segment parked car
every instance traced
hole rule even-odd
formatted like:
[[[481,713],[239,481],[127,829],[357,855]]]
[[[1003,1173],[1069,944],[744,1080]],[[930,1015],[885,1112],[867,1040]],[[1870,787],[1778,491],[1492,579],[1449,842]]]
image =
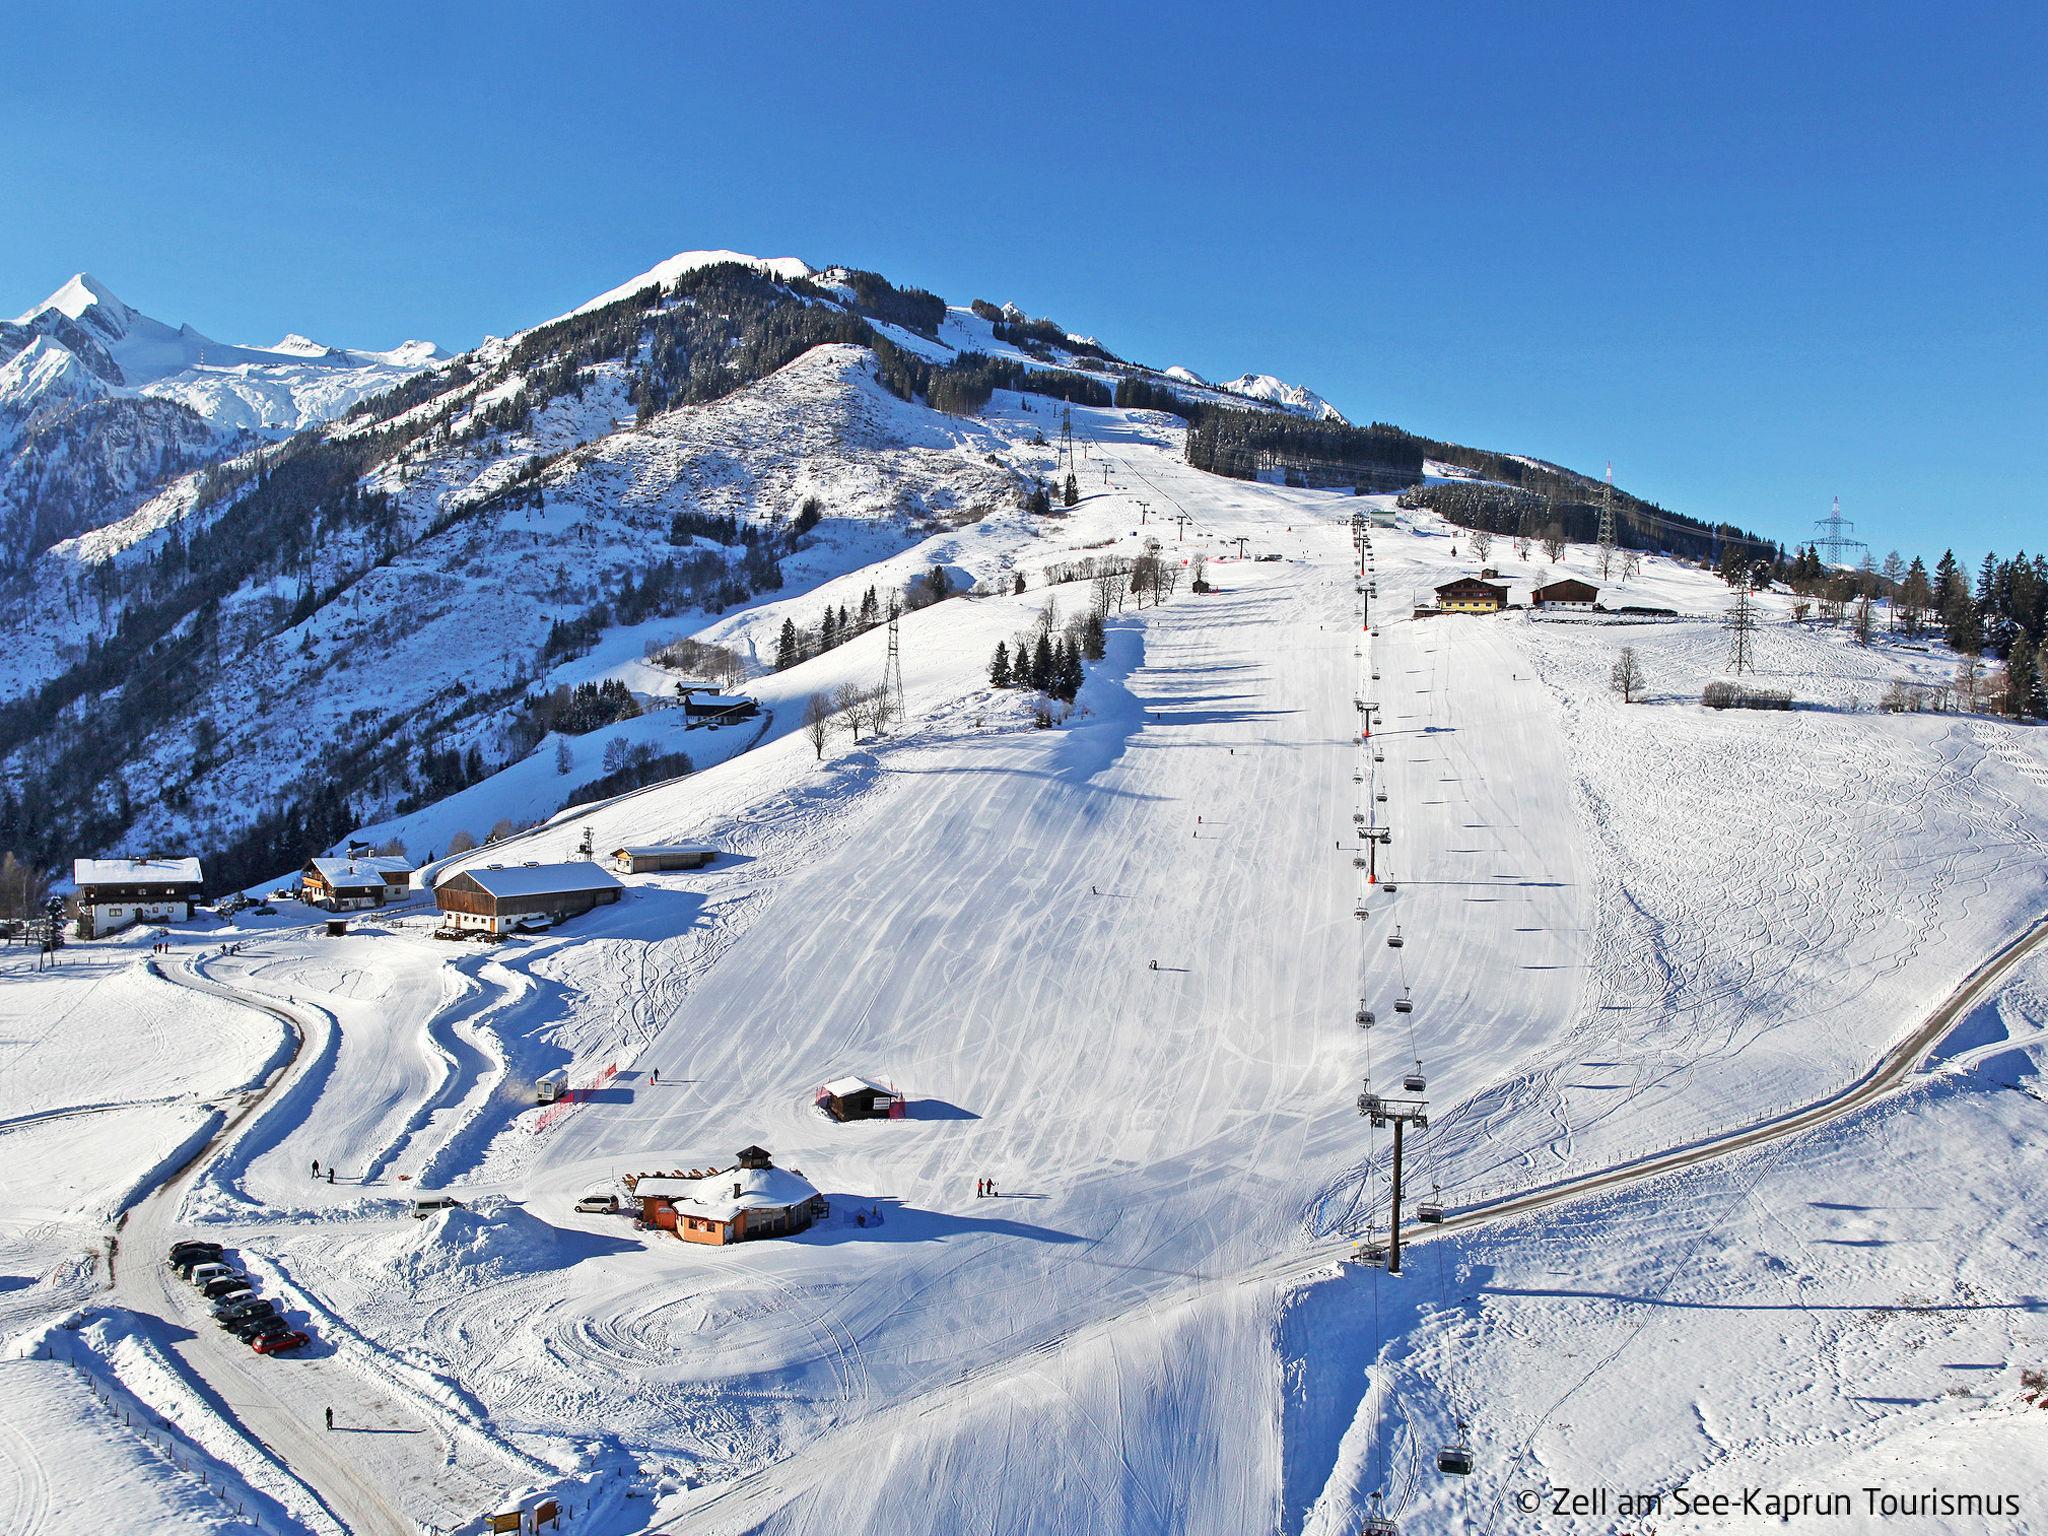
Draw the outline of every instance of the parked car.
[[[238,1272],[231,1272],[208,1281],[201,1289],[202,1296],[209,1300],[217,1300],[238,1292],[253,1294],[253,1288],[245,1275]]]
[[[245,1343],[252,1343],[258,1338],[293,1331],[287,1321],[275,1312],[241,1319],[232,1325],[229,1330]]]
[[[620,1204],[618,1195],[606,1192],[591,1192],[576,1201],[575,1210],[581,1213],[596,1213],[607,1214],[616,1213]]]
[[[225,1326],[249,1318],[274,1313],[274,1304],[268,1300],[251,1294],[247,1296],[223,1298],[214,1305],[212,1312],[215,1320]]]
[[[174,1267],[204,1262],[219,1262],[225,1250],[221,1244],[202,1240],[185,1240],[174,1244],[169,1251],[168,1262]]]
[[[236,1273],[231,1266],[217,1260],[212,1260],[179,1267],[181,1274],[194,1286],[200,1288],[220,1277]]]
[[[305,1333],[293,1330],[288,1331],[260,1336],[252,1341],[251,1347],[259,1354],[275,1354],[304,1347],[311,1341]]]
[[[411,1212],[415,1219],[424,1219],[442,1210],[461,1208],[461,1202],[452,1197],[444,1195],[426,1195],[413,1199]]]

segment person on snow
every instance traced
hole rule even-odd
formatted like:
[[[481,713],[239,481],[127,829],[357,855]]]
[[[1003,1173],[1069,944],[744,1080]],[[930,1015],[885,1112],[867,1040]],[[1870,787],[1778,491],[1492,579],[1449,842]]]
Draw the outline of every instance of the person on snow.
[[[334,1427],[334,1412],[331,1406],[325,1408],[325,1425],[327,1430],[331,1432]]]
[[[320,1165],[318,1159],[314,1158],[311,1163],[311,1175],[317,1181],[320,1176]]]

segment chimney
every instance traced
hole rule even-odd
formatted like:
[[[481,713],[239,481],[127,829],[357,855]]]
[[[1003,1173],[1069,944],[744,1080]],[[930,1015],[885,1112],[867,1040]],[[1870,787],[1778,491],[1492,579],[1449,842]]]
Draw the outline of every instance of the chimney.
[[[736,1200],[740,1199],[742,1195],[742,1185],[736,1181],[733,1186],[732,1198]]]

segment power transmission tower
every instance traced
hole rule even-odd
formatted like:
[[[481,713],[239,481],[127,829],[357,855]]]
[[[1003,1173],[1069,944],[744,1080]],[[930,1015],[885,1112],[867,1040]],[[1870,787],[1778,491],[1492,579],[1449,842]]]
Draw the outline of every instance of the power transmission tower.
[[[1426,1103],[1420,1099],[1389,1099],[1373,1092],[1368,1078],[1357,1102],[1359,1111],[1374,1127],[1391,1125],[1394,1133],[1391,1188],[1390,1195],[1390,1234],[1386,1270],[1391,1274],[1400,1273],[1400,1209],[1403,1161],[1403,1130],[1411,1123],[1419,1130],[1427,1127]]]
[[[1612,465],[1610,460],[1607,465],[1605,490],[1599,529],[1600,570],[1603,581],[1608,579],[1615,548],[1616,539],[1613,500],[1613,484]]]
[[[905,717],[904,688],[900,654],[899,615],[892,604],[887,626],[887,654],[882,688],[884,712],[892,719],[900,721]]]
[[[1815,525],[1822,535],[1811,542],[1814,548],[1829,565],[1841,567],[1847,564],[1846,551],[1853,549],[1868,549],[1867,542],[1845,535],[1844,529],[1853,529],[1855,524],[1841,517],[1838,496],[1833,499],[1832,514],[1826,519],[1817,520]]]
[[[1062,416],[1061,439],[1061,453],[1063,466],[1071,473],[1074,466],[1071,426],[1071,409],[1063,409]]]
[[[1751,600],[1746,576],[1737,586],[1736,604],[1727,614],[1724,621],[1730,633],[1729,666],[1737,675],[1753,669],[1752,638],[1759,625]]]

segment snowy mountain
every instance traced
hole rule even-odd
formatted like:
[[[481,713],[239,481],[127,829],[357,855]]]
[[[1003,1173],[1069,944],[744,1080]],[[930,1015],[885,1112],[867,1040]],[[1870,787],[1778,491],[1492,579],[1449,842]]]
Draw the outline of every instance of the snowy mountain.
[[[291,335],[269,349],[221,344],[188,326],[173,326],[136,311],[90,275],[79,274],[14,321],[0,323],[0,573],[61,539],[114,520],[172,477],[242,449],[251,435],[282,436],[327,419],[445,359],[431,343],[410,341],[388,352],[346,351]]]
[[[1343,422],[1347,419],[1330,402],[1306,387],[1287,383],[1271,375],[1248,373],[1216,387],[1272,407],[1318,420]]]

